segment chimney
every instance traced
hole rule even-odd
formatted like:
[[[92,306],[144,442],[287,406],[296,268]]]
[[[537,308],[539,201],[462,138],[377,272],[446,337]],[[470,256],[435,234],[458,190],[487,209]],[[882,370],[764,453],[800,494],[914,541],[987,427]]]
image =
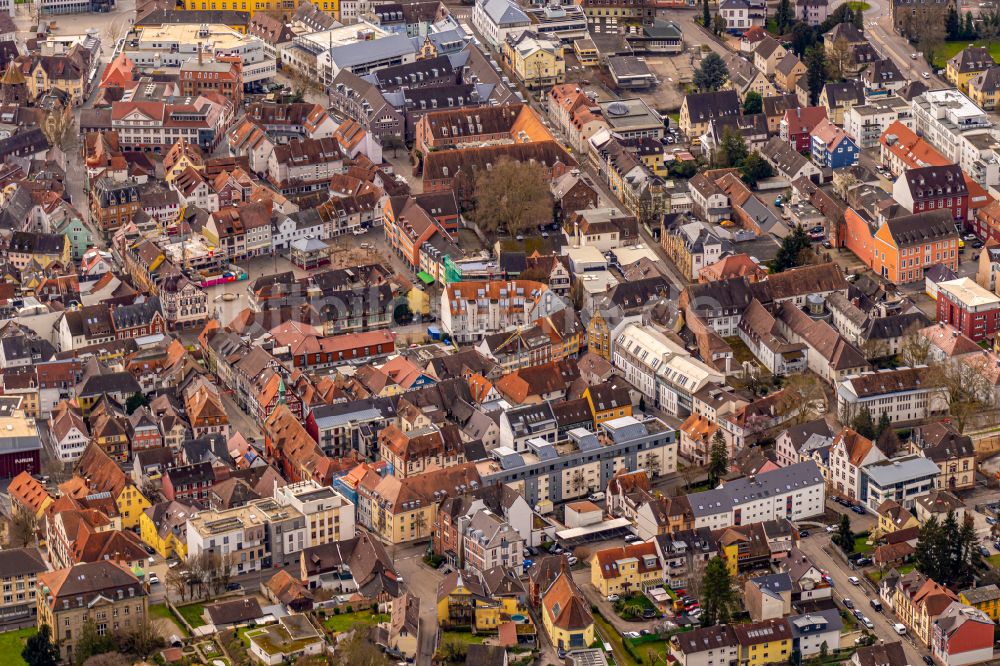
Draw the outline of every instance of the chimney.
[[[202,43],[198,41],[198,62],[200,67],[203,63],[203,54]]]

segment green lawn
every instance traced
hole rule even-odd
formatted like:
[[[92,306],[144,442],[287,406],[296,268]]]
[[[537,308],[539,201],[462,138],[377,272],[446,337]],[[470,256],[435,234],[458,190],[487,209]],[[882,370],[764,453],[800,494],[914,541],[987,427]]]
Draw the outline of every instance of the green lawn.
[[[389,616],[385,614],[374,614],[369,610],[363,610],[350,613],[342,613],[338,615],[329,615],[324,622],[324,626],[329,630],[338,633],[348,631],[357,624],[375,625],[377,623],[389,620]]]
[[[36,628],[32,627],[10,632],[0,633],[0,661],[6,666],[26,666],[26,662],[22,659],[21,654],[26,640],[37,632]]]
[[[651,664],[660,662],[667,663],[667,657],[669,653],[669,645],[667,641],[659,639],[653,640],[643,640],[650,637],[642,637],[638,639],[627,639],[635,652],[640,655],[643,663]]]
[[[639,666],[623,646],[621,637],[618,633],[607,621],[601,614],[594,614],[594,622],[600,636],[612,646],[612,651],[619,666]]]
[[[868,553],[873,551],[874,547],[868,544],[867,541],[869,537],[868,535],[856,536],[854,543],[854,553]]]
[[[173,621],[177,620],[166,604],[155,604],[150,606],[149,607],[149,612],[152,617],[156,618],[167,619]]]
[[[441,643],[448,639],[453,639],[468,644],[482,644],[488,636],[484,634],[474,634],[470,632],[450,631],[443,631],[441,637]]]
[[[206,623],[202,616],[204,612],[204,604],[196,603],[177,607],[177,610],[193,629],[205,625]]]
[[[1000,569],[1000,554],[996,554],[986,558],[987,563],[994,568]]]
[[[869,4],[865,2],[858,0],[853,0],[847,3],[847,4],[850,9],[855,12],[859,10],[863,12],[867,11],[871,8]]]
[[[937,51],[934,66],[935,69],[943,69],[951,58],[967,47],[971,43],[967,40],[956,40],[944,43]],[[1000,39],[995,39],[991,40],[978,40],[972,43],[977,46],[983,46],[988,48],[990,54],[994,60],[1000,60]]]

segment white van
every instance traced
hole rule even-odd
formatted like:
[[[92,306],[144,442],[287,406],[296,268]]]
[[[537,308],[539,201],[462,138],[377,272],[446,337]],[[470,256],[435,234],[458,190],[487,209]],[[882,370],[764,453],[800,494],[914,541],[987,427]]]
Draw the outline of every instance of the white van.
[[[907,631],[906,626],[900,623],[893,624],[893,628],[897,634],[902,635],[906,635]]]
[[[592,502],[596,502],[603,501],[606,495],[604,491],[598,491],[590,495],[588,499]]]

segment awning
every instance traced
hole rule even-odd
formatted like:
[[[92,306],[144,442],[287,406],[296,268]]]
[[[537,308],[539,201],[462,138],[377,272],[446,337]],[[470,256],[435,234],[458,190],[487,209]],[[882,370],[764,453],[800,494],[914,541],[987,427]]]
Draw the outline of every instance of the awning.
[[[421,281],[427,285],[434,284],[434,278],[428,273],[424,271],[420,271],[417,276]]]

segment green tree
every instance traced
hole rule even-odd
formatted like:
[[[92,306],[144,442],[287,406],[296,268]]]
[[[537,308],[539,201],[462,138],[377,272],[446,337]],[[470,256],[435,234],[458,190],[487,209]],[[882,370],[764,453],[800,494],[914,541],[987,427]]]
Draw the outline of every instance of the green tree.
[[[837,531],[831,540],[846,554],[849,555],[854,551],[854,536],[851,527],[849,518],[846,514],[842,514]]]
[[[702,0],[702,25],[707,29],[711,29],[711,17],[708,0]]]
[[[61,662],[59,650],[52,638],[51,629],[48,624],[42,624],[35,635],[28,638],[21,653],[21,657],[28,666],[58,666]]]
[[[826,58],[824,48],[820,44],[815,44],[806,51],[807,81],[807,86],[809,93],[811,105],[817,105],[820,94],[828,78]]]
[[[149,399],[141,391],[137,391],[129,396],[126,402],[126,408],[127,414],[131,415],[133,413],[138,409],[149,404]]]
[[[945,23],[945,31],[948,40],[956,40],[962,38],[962,27],[959,14],[957,10],[953,5],[948,8]]]
[[[773,169],[760,153],[755,151],[749,155],[740,168],[743,180],[752,187],[755,187],[759,181],[774,175]]]
[[[802,21],[795,23],[792,29],[792,36],[791,41],[792,51],[802,59],[809,48],[815,44],[817,39],[815,29]]]
[[[965,15],[965,23],[963,31],[963,39],[973,40],[978,37],[974,20],[971,12],[967,11]]]
[[[77,666],[81,666],[92,656],[114,651],[116,647],[115,637],[109,634],[100,635],[96,624],[92,619],[88,619],[84,624],[79,638],[74,646],[73,656]]]
[[[728,451],[725,440],[721,430],[717,430],[712,440],[708,468],[708,481],[710,486],[715,487],[728,471],[729,464],[728,455]]]
[[[762,97],[760,93],[754,90],[750,90],[747,94],[744,100],[743,109],[743,113],[746,115],[762,113]]]
[[[875,440],[877,437],[876,427],[873,421],[871,413],[867,407],[863,407],[851,421],[851,427],[854,431],[870,440]]]
[[[737,598],[730,573],[725,561],[720,556],[715,556],[707,564],[701,586],[701,607],[703,611],[701,620],[704,627],[728,622],[737,606]]]
[[[891,457],[899,450],[901,443],[895,429],[891,427],[886,427],[879,435],[877,442],[878,447],[886,456]]]
[[[777,273],[803,264],[803,255],[811,246],[807,233],[801,225],[797,225],[790,234],[783,239],[775,260],[772,262],[773,272]]]
[[[878,439],[887,430],[891,430],[891,421],[888,415],[887,411],[883,411],[879,418],[874,437],[871,439]]]
[[[794,12],[790,0],[780,0],[775,15],[776,26],[779,35],[784,35],[788,29],[794,23]]]
[[[936,518],[932,516],[920,529],[913,557],[913,562],[916,569],[925,575],[936,580],[941,570],[939,559],[942,549],[942,532],[941,527]]]
[[[853,11],[851,15],[851,22],[859,31],[864,32],[864,26],[863,9],[859,6],[856,11]]]
[[[720,13],[716,13],[713,22],[712,29],[716,35],[722,35],[726,30],[727,25],[726,21]]]
[[[727,125],[723,131],[723,135],[716,153],[716,161],[719,166],[725,168],[740,168],[749,155],[745,140],[739,131]]]
[[[694,85],[700,90],[704,92],[715,91],[719,90],[725,83],[729,76],[728,69],[723,59],[716,52],[712,52],[704,57],[700,66],[695,70],[693,80]]]

